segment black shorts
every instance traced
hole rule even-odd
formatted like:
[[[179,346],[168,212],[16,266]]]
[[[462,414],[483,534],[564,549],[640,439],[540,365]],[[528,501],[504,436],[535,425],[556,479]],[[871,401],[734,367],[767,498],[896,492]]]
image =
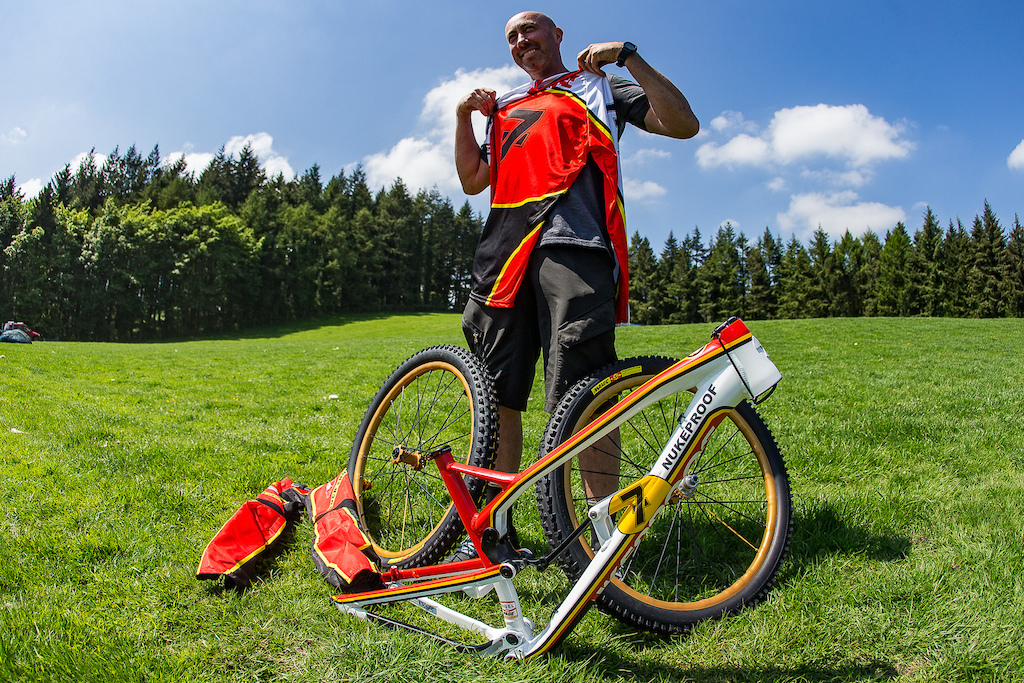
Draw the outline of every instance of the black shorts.
[[[551,413],[565,391],[581,378],[616,360],[614,341],[616,288],[611,258],[605,250],[564,246],[546,246],[535,248],[513,308],[493,308],[470,299],[463,316],[463,329],[470,347],[485,363],[494,377],[499,405],[516,410],[525,410],[533,383],[537,359],[543,350],[545,373],[545,410]]]

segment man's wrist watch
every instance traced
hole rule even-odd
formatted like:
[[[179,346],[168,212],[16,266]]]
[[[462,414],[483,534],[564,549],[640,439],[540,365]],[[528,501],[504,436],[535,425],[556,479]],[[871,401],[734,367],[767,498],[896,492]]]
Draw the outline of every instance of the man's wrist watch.
[[[627,41],[623,43],[615,63],[620,68],[624,66],[627,59],[638,51],[635,44]]]

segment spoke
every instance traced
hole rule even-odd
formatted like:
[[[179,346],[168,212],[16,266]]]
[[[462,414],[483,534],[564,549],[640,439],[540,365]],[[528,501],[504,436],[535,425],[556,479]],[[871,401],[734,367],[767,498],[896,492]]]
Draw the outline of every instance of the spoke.
[[[464,393],[458,392],[442,423],[428,439],[422,439],[420,443],[426,443],[434,447],[450,444],[457,439],[466,437],[465,433],[461,435],[440,443],[435,441],[439,435],[455,422],[471,414],[471,408]],[[459,381],[457,376],[453,375],[450,380],[443,388],[439,384],[429,405],[430,412],[439,404],[442,397],[447,394],[449,388]],[[460,406],[464,406],[461,413],[455,416],[455,412]]]
[[[763,528],[766,528],[766,524],[758,518],[752,517],[746,513],[732,506],[739,503],[762,505],[767,505],[767,499],[739,500],[735,501],[717,500],[706,492],[698,490],[698,492],[703,498],[703,502],[695,497],[694,502],[696,505],[701,506],[706,503],[712,503],[725,508],[734,514],[750,522]]]
[[[743,481],[763,481],[763,476],[759,475],[748,475],[744,476],[738,476],[730,478],[710,480],[701,480],[701,484],[702,486],[714,484],[718,484],[730,482]]]
[[[730,582],[717,568],[698,541],[698,537],[693,516],[693,508],[688,506],[690,521],[690,533],[693,547],[694,559],[698,566],[698,576],[700,576],[699,566],[701,557],[705,560],[705,564],[718,579],[720,586],[727,586]],[[717,525],[712,525],[712,530],[722,543],[731,557],[735,560],[735,556],[732,552],[725,540],[717,530]],[[699,585],[705,585],[702,580]],[[703,509],[698,507],[702,513]]]
[[[675,517],[679,510],[673,512],[672,520],[666,535],[666,542],[664,543],[652,577],[651,576],[648,592],[650,596],[654,590],[657,583],[657,578],[660,573],[662,564],[665,557],[676,521]],[[677,583],[678,581],[678,551],[677,553]]]
[[[660,453],[660,448],[654,446],[648,439],[646,435],[642,434],[635,424],[631,420],[626,423],[633,431],[639,439],[644,442],[650,452],[656,453]]]
[[[679,577],[681,568],[682,552],[682,534],[680,533],[675,535],[676,541],[676,570],[674,583],[673,600],[678,602],[679,598]],[[676,520],[681,514],[678,508],[673,511],[673,526]]]
[[[740,533],[734,529],[730,525],[707,506],[698,501],[695,505],[706,515],[710,522],[712,518],[727,529],[734,535],[753,550],[757,551],[757,547],[751,543]],[[717,524],[712,527],[716,534],[720,534]],[[726,538],[722,538],[724,544]]]
[[[751,453],[752,451],[748,450],[730,459],[720,463],[716,463],[715,460],[729,445],[740,433],[738,428],[711,454],[706,454],[702,452],[700,457],[694,468],[695,471],[703,471],[710,468],[719,467]]]

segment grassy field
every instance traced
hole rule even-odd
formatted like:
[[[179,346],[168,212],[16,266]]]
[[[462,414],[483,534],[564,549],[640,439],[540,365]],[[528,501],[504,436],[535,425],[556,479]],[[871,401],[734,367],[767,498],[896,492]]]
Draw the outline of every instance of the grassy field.
[[[241,338],[134,345],[51,343],[0,346],[0,501],[0,680],[193,681],[667,681],[1024,680],[1024,320],[868,319],[763,322],[750,325],[786,377],[762,411],[782,448],[794,485],[795,524],[792,549],[770,603],[669,640],[637,634],[593,609],[554,655],[519,665],[461,654],[413,635],[390,632],[339,614],[309,558],[310,525],[300,525],[290,545],[260,569],[260,582],[241,595],[193,576],[203,546],[238,506],[284,475],[315,486],[341,470],[359,420],[372,394],[394,366],[420,348],[442,342],[462,343],[457,315],[409,316],[347,319]],[[684,355],[706,342],[713,325],[621,329],[619,354]],[[546,621],[551,595],[567,584],[555,569],[523,577],[528,614]],[[538,406],[527,413],[527,452],[535,451],[547,417]],[[528,546],[544,547],[526,508],[519,532]]]

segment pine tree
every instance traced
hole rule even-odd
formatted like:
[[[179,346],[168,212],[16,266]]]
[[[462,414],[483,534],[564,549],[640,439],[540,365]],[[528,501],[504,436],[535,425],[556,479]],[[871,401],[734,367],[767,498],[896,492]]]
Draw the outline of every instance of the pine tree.
[[[834,316],[835,300],[837,296],[836,288],[835,259],[829,237],[819,225],[812,237],[811,245],[808,251],[811,267],[811,277],[808,283],[807,316],[814,318]]]
[[[900,221],[892,230],[887,232],[885,241],[879,257],[879,275],[877,285],[877,296],[878,316],[906,316],[910,309],[907,264],[911,249],[911,243],[905,225]]]
[[[986,318],[1003,316],[1005,309],[1001,291],[1006,273],[1005,250],[1006,246],[1002,228],[986,200],[982,216],[976,216],[971,232],[971,266],[968,273],[969,295],[974,317]]]
[[[880,275],[880,257],[882,249],[882,243],[878,236],[870,229],[860,238],[863,246],[863,261],[860,268],[859,275],[860,290],[862,294],[863,308],[863,315],[871,317],[880,315],[878,303],[879,298],[878,291],[878,286]]]
[[[937,316],[939,309],[939,301],[938,297],[939,283],[938,250],[943,235],[937,219],[930,207],[927,207],[922,227],[914,233],[912,249],[908,261],[908,295],[910,303],[910,314],[914,315]]]
[[[239,159],[228,166],[230,172],[227,187],[227,195],[222,199],[229,208],[236,210],[244,203],[251,193],[263,185],[267,179],[266,174],[250,144],[247,143],[240,152]]]
[[[452,292],[447,302],[448,310],[462,311],[468,302],[472,284],[472,270],[475,252],[478,244],[483,225],[482,217],[472,211],[470,204],[466,200],[456,216],[455,247],[452,251],[452,260],[451,272]],[[445,199],[445,204],[451,204]]]
[[[700,269],[702,285],[701,292],[700,314],[704,322],[722,321],[731,316],[741,314],[744,297],[744,285],[738,241],[731,223],[727,223],[719,228],[707,256]]]
[[[654,324],[654,313],[652,303],[652,293],[657,275],[658,262],[648,239],[636,231],[631,238],[629,249],[630,292],[629,296],[631,321],[645,325]]]
[[[72,183],[70,207],[78,209],[85,209],[95,214],[99,210],[103,203],[105,195],[104,182],[104,175],[96,165],[95,148],[92,148],[75,172]]]
[[[938,248],[937,256],[938,302],[937,308],[939,315],[947,317],[964,317],[969,315],[967,276],[970,269],[970,239],[959,218],[955,224],[950,220],[947,230]]]
[[[862,268],[864,260],[864,248],[861,242],[847,229],[842,237],[836,244],[833,252],[835,280],[835,297],[833,301],[833,315],[840,317],[855,317],[863,315],[863,301]]]
[[[224,147],[221,147],[200,175],[196,185],[197,200],[200,205],[205,205],[217,202],[226,202],[231,193],[231,177],[233,173],[233,161],[226,155]]]
[[[319,165],[315,164],[293,182],[286,185],[290,190],[287,198],[290,203],[297,205],[305,203],[310,205],[319,215],[325,211],[324,189],[321,181]]]
[[[117,203],[122,205],[133,202],[140,198],[145,187],[150,180],[151,170],[146,160],[141,157],[137,151],[135,145],[131,145],[123,157],[119,154],[119,147],[115,149],[107,159],[103,166],[103,186],[107,197],[113,198]]]
[[[1006,251],[1007,263],[1005,285],[1005,295],[1006,315],[1013,317],[1020,318],[1024,317],[1024,231],[1016,214],[1013,227],[1007,237]]]
[[[656,269],[649,292],[651,310],[650,324],[671,323],[681,322],[686,318],[687,294],[688,283],[684,276],[685,267],[678,262],[681,257],[680,245],[671,230],[656,261]]]
[[[794,235],[787,244],[780,261],[779,270],[778,299],[778,318],[783,319],[808,318],[808,299],[810,295],[809,282],[812,276],[811,262],[807,251]]]
[[[773,317],[775,306],[773,289],[771,285],[771,280],[765,258],[764,238],[762,236],[755,245],[747,249],[745,256],[746,268],[749,278],[744,309],[744,316],[753,320],[767,320]]]
[[[196,192],[194,176],[187,171],[187,162],[184,156],[180,156],[171,164],[158,166],[153,173],[151,181],[144,190],[142,195],[143,199],[150,202],[153,207],[159,210],[166,210],[178,207],[184,203],[196,203]]]
[[[0,182],[0,316],[3,321],[15,316],[10,308],[12,297],[12,279],[18,275],[7,267],[7,258],[6,250],[18,234],[24,231],[26,224],[26,213],[23,201],[23,194],[17,187],[14,174]]]

